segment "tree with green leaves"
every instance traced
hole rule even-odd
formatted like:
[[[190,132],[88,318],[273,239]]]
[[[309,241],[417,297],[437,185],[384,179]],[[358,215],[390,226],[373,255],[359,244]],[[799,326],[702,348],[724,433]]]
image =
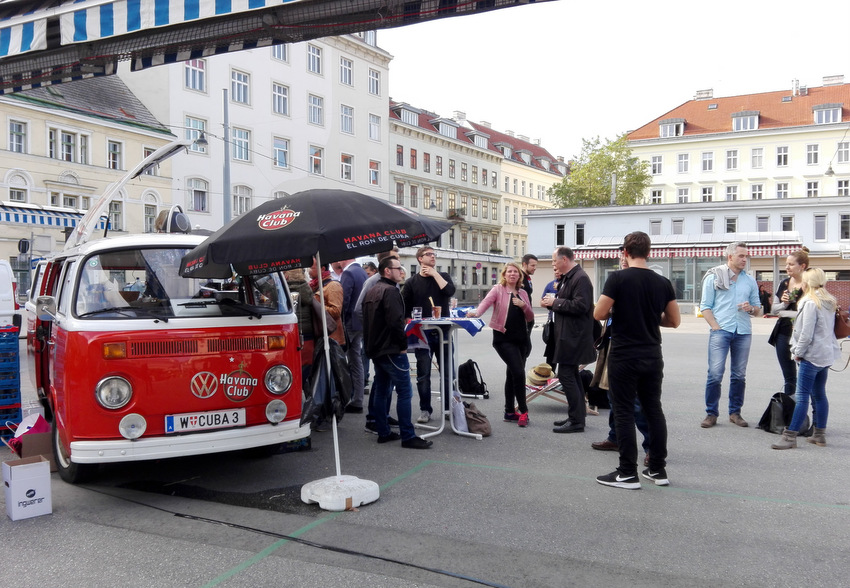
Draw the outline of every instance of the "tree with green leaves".
[[[622,205],[630,205],[643,201],[645,190],[651,182],[648,163],[633,156],[624,133],[613,141],[607,140],[603,145],[598,136],[592,140],[583,139],[583,146],[581,154],[575,161],[571,162],[569,175],[562,181],[552,186],[549,191],[552,201],[558,206],[564,208],[591,207],[606,206],[612,204],[612,189],[615,185],[616,194],[613,204]]]

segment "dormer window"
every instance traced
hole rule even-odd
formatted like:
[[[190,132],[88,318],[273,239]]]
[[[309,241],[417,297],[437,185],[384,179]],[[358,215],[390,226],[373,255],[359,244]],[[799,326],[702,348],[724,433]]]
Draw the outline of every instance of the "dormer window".
[[[500,143],[495,143],[495,147],[500,150],[504,158],[511,159],[512,157],[513,150],[511,145],[503,142],[498,142]]]
[[[817,124],[824,124],[837,123],[841,122],[842,116],[842,104],[821,104],[813,107],[814,123]]]
[[[545,157],[538,157],[537,160],[542,168],[543,169],[549,172],[551,164],[551,160],[549,158]]]
[[[758,125],[759,111],[743,111],[732,114],[732,123],[733,131],[746,131],[758,129]]]
[[[523,149],[516,152],[519,154],[523,162],[529,165],[531,164],[531,152]]]
[[[453,139],[457,139],[457,130],[458,124],[454,121],[450,119],[440,118],[430,120],[431,124],[435,126],[440,134]]]
[[[406,108],[402,108],[400,112],[401,121],[407,124],[418,126],[418,113],[413,111]]]
[[[489,149],[489,135],[482,133],[478,131],[467,132],[466,135],[469,139],[473,141],[474,145],[482,149]]]
[[[685,119],[680,118],[676,119],[665,119],[659,122],[659,135],[661,138],[681,136],[684,134]]]

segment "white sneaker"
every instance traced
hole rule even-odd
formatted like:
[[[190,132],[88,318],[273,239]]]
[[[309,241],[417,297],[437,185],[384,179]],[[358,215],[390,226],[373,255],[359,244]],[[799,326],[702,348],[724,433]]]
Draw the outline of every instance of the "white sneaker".
[[[427,411],[422,411],[418,419],[417,418],[417,423],[422,424],[428,423],[431,419],[431,413]]]

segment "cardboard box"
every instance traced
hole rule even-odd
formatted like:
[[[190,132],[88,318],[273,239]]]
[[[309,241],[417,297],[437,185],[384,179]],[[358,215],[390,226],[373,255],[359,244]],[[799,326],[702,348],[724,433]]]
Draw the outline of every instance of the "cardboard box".
[[[51,483],[49,463],[42,455],[2,463],[2,471],[7,515],[13,521],[52,513],[52,504]]]
[[[40,455],[44,457],[49,463],[50,472],[56,472],[57,468],[53,453],[51,433],[47,432],[44,433],[29,433],[21,436],[21,447],[20,458],[34,457]]]

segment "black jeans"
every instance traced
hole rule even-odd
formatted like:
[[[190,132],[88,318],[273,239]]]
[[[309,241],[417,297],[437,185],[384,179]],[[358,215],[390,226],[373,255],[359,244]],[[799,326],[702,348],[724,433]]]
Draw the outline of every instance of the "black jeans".
[[[525,380],[525,362],[531,347],[530,342],[519,343],[508,341],[502,342],[494,342],[493,346],[499,356],[506,365],[506,378],[504,390],[505,394],[505,413],[513,413],[516,402],[520,414],[527,412]]]
[[[573,425],[585,426],[586,412],[585,394],[577,365],[565,364],[558,364],[558,378],[563,390],[569,406],[568,413],[569,420]]]
[[[796,391],[797,371],[796,362],[792,359],[790,349],[790,335],[777,334],[775,345],[776,354],[782,373],[784,381],[784,392],[793,397]]]
[[[614,414],[617,441],[619,448],[619,472],[623,475],[637,475],[637,449],[635,427],[635,399],[639,400],[649,428],[649,439],[650,471],[657,471],[666,467],[667,447],[667,432],[666,421],[661,404],[661,397],[663,373],[663,360],[659,358],[618,358],[611,356],[608,361],[609,384]]]

